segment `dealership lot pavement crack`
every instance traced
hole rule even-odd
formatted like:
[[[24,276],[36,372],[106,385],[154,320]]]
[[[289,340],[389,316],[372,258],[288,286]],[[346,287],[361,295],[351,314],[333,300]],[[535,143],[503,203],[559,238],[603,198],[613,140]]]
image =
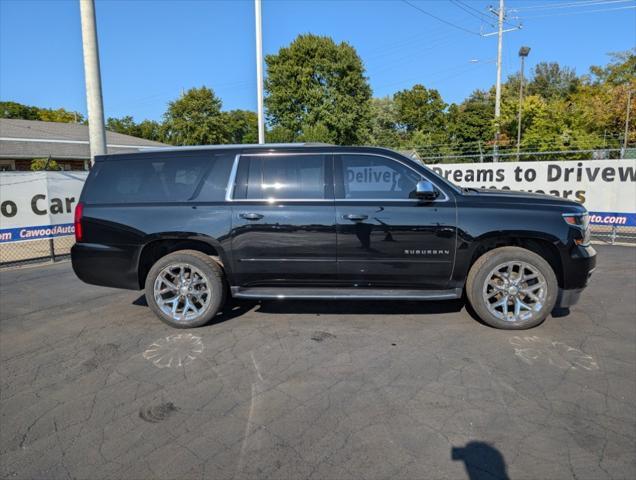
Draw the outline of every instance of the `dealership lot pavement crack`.
[[[195,330],[175,331],[159,322],[136,293],[87,286],[74,277],[69,262],[33,268],[0,271],[0,478],[10,478],[261,479],[434,478],[526,478],[635,478],[636,470],[636,248],[600,246],[598,267],[578,306],[531,331],[511,332],[494,330],[471,319],[461,301],[434,303],[328,302],[242,302],[229,304],[213,324]]]

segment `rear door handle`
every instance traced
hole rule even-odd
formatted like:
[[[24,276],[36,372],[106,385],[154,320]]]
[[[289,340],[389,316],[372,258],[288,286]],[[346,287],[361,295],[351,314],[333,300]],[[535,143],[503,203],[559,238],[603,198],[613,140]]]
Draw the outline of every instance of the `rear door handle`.
[[[253,221],[263,219],[264,215],[257,213],[241,213],[240,212],[239,217],[248,220]]]
[[[344,219],[353,221],[358,222],[366,220],[368,217],[368,215],[362,214],[347,214],[343,215]]]

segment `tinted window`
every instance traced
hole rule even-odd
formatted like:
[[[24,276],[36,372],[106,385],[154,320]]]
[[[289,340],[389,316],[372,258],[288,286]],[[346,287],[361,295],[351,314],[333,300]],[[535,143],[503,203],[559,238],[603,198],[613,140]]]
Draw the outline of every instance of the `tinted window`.
[[[210,160],[212,163],[207,174],[204,179],[199,191],[193,200],[200,201],[224,201],[229,178],[233,163],[235,158],[235,154],[216,155]]]
[[[158,157],[126,160],[127,159],[98,162],[91,172],[87,185],[85,195],[85,201],[92,203],[137,203],[178,202],[191,200],[204,175],[211,168],[212,155]]]
[[[285,155],[275,156],[243,157],[249,160],[246,199],[323,199],[325,195],[325,166],[324,155]]]
[[[385,157],[369,155],[341,155],[343,185],[344,190],[339,197],[347,199],[405,199],[414,198],[415,187],[418,181],[422,179],[421,175],[401,163]]]

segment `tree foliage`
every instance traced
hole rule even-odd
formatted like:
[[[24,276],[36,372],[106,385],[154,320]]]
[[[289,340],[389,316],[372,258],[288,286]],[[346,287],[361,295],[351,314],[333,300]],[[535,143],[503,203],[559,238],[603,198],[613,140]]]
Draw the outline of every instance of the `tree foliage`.
[[[62,170],[58,163],[54,160],[47,158],[39,158],[33,159],[30,163],[30,171],[53,171]]]
[[[258,143],[258,119],[256,113],[248,110],[233,110],[226,112],[222,112],[222,116],[226,127],[227,137],[223,143],[240,144],[245,144]]]
[[[106,129],[115,132],[155,141],[162,141],[162,127],[159,122],[151,120],[144,120],[139,123],[135,122],[132,116],[125,116],[121,118],[117,118],[109,117],[106,122]]]
[[[200,145],[225,143],[228,137],[228,131],[221,112],[222,102],[211,89],[204,86],[200,88],[191,88],[175,101],[169,102],[167,111],[164,115],[164,122],[162,126],[163,138],[169,143],[176,145]]]
[[[265,87],[268,95],[265,101],[269,122],[274,127],[281,127],[292,133],[293,139],[310,138],[323,139],[339,144],[359,144],[368,138],[370,123],[370,106],[371,90],[366,79],[362,62],[353,47],[346,43],[336,44],[331,38],[308,34],[299,36],[287,47],[281,48],[278,53],[266,56],[267,72]]]
[[[434,89],[428,89],[421,84],[417,84],[410,89],[397,92],[394,97],[396,105],[397,121],[406,128],[407,132],[413,132],[418,131],[431,134],[443,131],[445,120],[445,110],[447,106],[438,91]]]
[[[418,84],[382,98],[372,98],[362,62],[353,47],[346,43],[337,44],[328,37],[301,35],[287,47],[281,48],[277,54],[267,56],[266,102],[268,119],[266,141],[276,143],[300,141],[342,144],[369,144],[401,149],[415,149],[422,155],[433,158],[448,155],[476,155],[492,151],[495,128],[494,121],[495,89],[476,90],[462,102],[447,104],[437,90]],[[577,75],[573,69],[551,62],[539,62],[524,81],[524,97],[521,104],[522,120],[521,150],[532,152],[621,148],[623,140],[629,92],[632,91],[631,116],[628,144],[636,144],[636,48],[625,52],[613,53],[605,66],[592,66],[588,75]],[[222,111],[222,102],[209,87],[191,89],[168,105],[162,121],[146,120],[137,123],[132,116],[108,119],[107,128],[116,132],[177,145],[241,143],[256,143],[258,139],[257,113],[246,110]],[[518,125],[520,74],[513,74],[502,84],[500,151],[515,151]],[[63,109],[47,109],[6,101],[0,103],[0,117],[65,122],[86,122],[81,114]]]
[[[541,62],[535,66],[534,74],[527,86],[527,93],[530,95],[539,95],[547,99],[558,98],[562,98],[575,92],[581,83],[581,79],[576,74],[574,70],[567,67],[563,67],[554,62]]]
[[[63,108],[54,109],[25,105],[16,102],[8,101],[2,101],[0,104],[0,118],[19,119],[53,122],[72,123],[82,123],[85,121],[84,116],[80,113],[67,110]]]

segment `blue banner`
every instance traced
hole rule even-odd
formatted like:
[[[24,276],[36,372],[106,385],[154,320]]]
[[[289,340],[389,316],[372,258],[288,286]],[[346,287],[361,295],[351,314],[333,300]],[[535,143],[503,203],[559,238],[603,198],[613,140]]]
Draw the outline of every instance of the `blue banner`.
[[[5,229],[0,230],[0,243],[6,243],[23,241],[44,239],[57,237],[74,235],[74,226],[71,222],[67,224],[32,226]]]
[[[621,226],[636,226],[636,213],[612,212],[589,212],[590,218],[590,223],[596,225]]]

